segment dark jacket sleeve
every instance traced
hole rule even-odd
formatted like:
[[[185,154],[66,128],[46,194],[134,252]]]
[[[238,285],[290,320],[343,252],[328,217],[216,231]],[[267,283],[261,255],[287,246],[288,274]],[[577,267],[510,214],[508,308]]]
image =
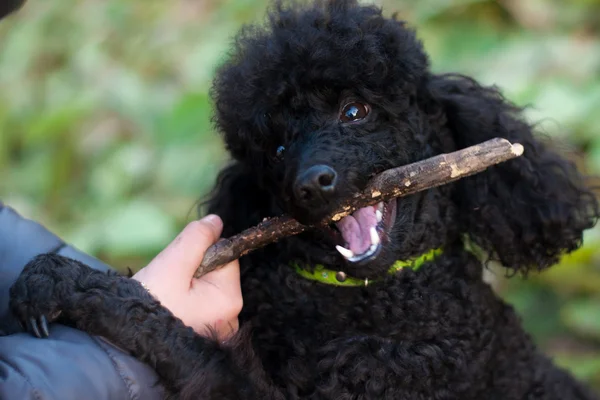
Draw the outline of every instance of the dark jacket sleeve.
[[[0,399],[73,400],[77,399],[102,400],[138,399],[143,400],[162,399],[162,389],[157,383],[157,377],[153,370],[99,337],[90,336],[83,332],[57,324],[52,324],[50,338],[38,339],[24,332],[8,309],[9,288],[18,277],[26,263],[34,256],[42,253],[53,252],[79,260],[96,269],[109,270],[106,265],[66,244],[39,224],[21,217],[12,209],[0,203]]]

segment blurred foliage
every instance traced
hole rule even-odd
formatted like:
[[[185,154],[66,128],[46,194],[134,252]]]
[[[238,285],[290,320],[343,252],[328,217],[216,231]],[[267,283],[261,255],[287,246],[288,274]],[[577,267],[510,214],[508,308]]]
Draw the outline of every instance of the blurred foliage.
[[[263,18],[266,0],[175,0],[168,2],[153,0],[30,0],[23,10],[0,24],[0,198],[30,218],[37,219],[86,252],[90,252],[117,267],[140,268],[166,244],[195,213],[195,203],[212,185],[214,175],[227,157],[210,122],[211,111],[208,91],[214,69],[229,47],[231,36],[242,23]],[[530,104],[529,117],[539,123],[540,131],[561,141],[565,151],[577,156],[581,167],[593,173],[600,173],[600,0],[386,0],[378,3],[389,13],[395,11],[417,28],[431,57],[433,70],[460,72],[473,75],[484,83],[500,85],[510,99],[521,105]],[[526,326],[543,348],[577,375],[600,388],[600,256],[595,250],[600,244],[599,229],[588,233],[584,248],[543,274],[505,280],[501,269],[490,270],[494,286],[520,311]]]

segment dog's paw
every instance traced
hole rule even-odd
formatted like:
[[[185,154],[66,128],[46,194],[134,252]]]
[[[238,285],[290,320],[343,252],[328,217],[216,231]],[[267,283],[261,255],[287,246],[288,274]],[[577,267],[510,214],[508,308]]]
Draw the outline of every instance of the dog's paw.
[[[74,281],[69,278],[69,272],[65,258],[52,254],[45,254],[36,257],[28,263],[19,277],[10,290],[10,300],[9,305],[12,312],[25,330],[40,338],[49,337],[49,330],[48,325],[58,319],[63,310],[62,300],[74,291],[74,285],[69,283]]]

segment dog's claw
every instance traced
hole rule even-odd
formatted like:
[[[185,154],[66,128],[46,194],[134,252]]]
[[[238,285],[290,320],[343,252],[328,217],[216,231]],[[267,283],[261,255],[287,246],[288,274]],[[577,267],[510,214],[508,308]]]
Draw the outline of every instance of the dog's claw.
[[[38,326],[36,319],[34,317],[30,317],[28,321],[28,327],[31,332],[37,337],[40,338],[42,337],[40,332]]]
[[[46,315],[42,315],[39,320],[40,326],[43,336],[44,337],[48,337],[49,335],[49,331],[47,319],[45,316]]]

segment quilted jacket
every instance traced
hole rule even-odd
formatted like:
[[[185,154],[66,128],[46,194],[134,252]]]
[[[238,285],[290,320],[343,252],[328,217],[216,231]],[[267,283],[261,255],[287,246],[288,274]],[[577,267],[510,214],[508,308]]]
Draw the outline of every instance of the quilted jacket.
[[[123,352],[102,338],[91,336],[72,328],[56,324],[51,325],[49,338],[39,339],[23,331],[8,309],[9,289],[21,272],[26,263],[36,255],[49,252],[55,252],[64,256],[79,260],[96,269],[107,270],[108,266],[68,245],[39,224],[21,217],[12,209],[0,203],[0,400],[126,400],[130,399],[151,400],[162,398],[162,389],[157,383],[157,376],[151,368]]]

